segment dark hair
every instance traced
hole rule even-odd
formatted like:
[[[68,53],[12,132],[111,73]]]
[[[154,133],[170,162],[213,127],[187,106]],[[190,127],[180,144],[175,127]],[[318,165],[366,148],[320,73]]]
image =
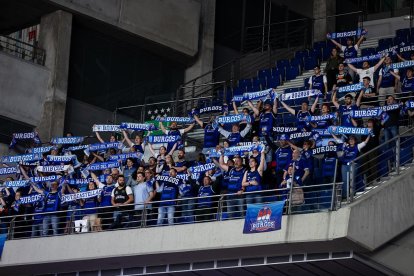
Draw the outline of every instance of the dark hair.
[[[350,98],[352,101],[353,97],[351,94],[346,94],[345,97],[346,98]]]
[[[120,174],[119,176],[118,174],[118,180],[120,178],[124,178],[125,179],[124,175]]]
[[[94,185],[94,186],[93,190],[97,189],[97,184],[93,181],[89,181],[87,188],[88,192],[90,190],[89,185],[91,183],[95,184]]]
[[[141,172],[137,172],[136,174],[137,176],[140,175],[143,177],[145,177],[145,174]]]
[[[172,170],[176,171],[174,172],[177,173],[177,170],[174,168],[170,168],[170,172]]]
[[[367,79],[365,80],[371,81],[371,78],[368,76],[364,77],[363,76],[363,80]]]

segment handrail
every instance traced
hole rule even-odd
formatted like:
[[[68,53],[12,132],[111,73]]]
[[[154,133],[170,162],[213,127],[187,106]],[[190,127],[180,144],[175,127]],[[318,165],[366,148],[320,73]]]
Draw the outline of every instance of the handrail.
[[[25,60],[29,60],[24,57],[29,57],[31,61],[40,65],[44,65],[45,61],[45,50],[38,47],[34,45],[24,42],[8,36],[0,35],[0,50],[8,53],[16,53],[20,55],[19,57]],[[5,44],[4,48],[1,44]],[[12,40],[15,44],[11,43]],[[5,51],[3,49],[9,50]]]

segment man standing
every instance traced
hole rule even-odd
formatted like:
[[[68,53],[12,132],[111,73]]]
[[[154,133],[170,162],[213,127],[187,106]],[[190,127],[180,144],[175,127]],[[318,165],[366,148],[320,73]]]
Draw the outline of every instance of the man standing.
[[[327,79],[325,75],[321,73],[320,65],[316,65],[314,69],[314,75],[312,75],[309,79],[308,83],[309,85],[309,89],[315,89],[320,91],[323,95],[323,97],[319,97],[319,100],[321,104],[325,98],[326,100],[326,92],[328,91],[327,84]],[[314,99],[315,98],[310,97],[308,98],[309,102],[312,106]]]
[[[395,95],[396,87],[398,82],[396,81],[395,74],[398,74],[398,69],[393,69],[391,68],[392,62],[391,57],[387,56],[385,59],[385,66],[379,70],[379,78],[378,80],[377,87],[379,91],[379,101],[382,106],[385,99],[387,95]],[[394,74],[390,73],[393,72]]]
[[[140,172],[137,172],[137,185],[135,185],[133,189],[134,197],[134,201],[135,207],[134,205],[135,212],[134,216],[137,220],[134,220],[134,226],[140,227],[141,226],[145,226],[145,222],[147,221],[148,213],[151,209],[151,202],[155,195],[152,183],[146,181],[144,173]]]
[[[125,179],[123,175],[119,175],[117,180],[118,186],[113,189],[111,202],[115,209],[113,216],[114,222],[110,228],[112,229],[122,227],[122,219],[126,216],[130,217],[129,210],[130,212],[132,206],[126,206],[134,202],[134,198],[133,193],[131,187],[126,186]]]

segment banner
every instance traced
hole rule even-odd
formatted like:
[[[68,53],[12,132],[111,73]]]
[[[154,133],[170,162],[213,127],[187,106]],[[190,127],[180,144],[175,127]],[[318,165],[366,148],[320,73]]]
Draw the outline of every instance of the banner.
[[[166,176],[162,175],[158,175],[155,179],[156,181],[167,182],[177,185],[181,184],[180,183],[180,179],[176,177]]]
[[[54,163],[69,163],[73,161],[77,158],[76,155],[68,155],[60,156],[52,155],[48,155],[47,158],[48,161]]]
[[[327,114],[316,116],[307,116],[305,119],[305,121],[310,122],[315,122],[329,120],[334,120],[336,119],[336,115],[335,113],[333,114]]]
[[[243,93],[243,101],[248,100],[246,101],[255,100],[261,98],[265,98],[271,95],[269,94],[274,90],[272,88],[268,89],[254,92],[249,92]]]
[[[388,48],[377,52],[379,54],[385,54],[394,53],[399,46],[397,45],[393,46],[392,46]]]
[[[189,124],[193,123],[194,119],[189,117],[157,117],[156,120],[162,122],[170,122],[185,123]]]
[[[178,141],[181,140],[181,136],[177,135],[170,135],[154,136],[150,135],[152,136],[147,136],[146,139],[149,143],[173,143]]]
[[[413,67],[414,65],[414,60],[407,60],[409,61],[398,62],[400,63],[395,63],[391,64],[391,68],[393,69],[397,69],[409,67]]]
[[[276,231],[281,229],[282,216],[285,203],[285,201],[279,201],[274,203],[264,204],[247,204],[246,216],[243,230],[243,234],[259,233],[264,232]]]
[[[236,115],[220,116],[216,118],[216,123],[221,124],[231,124],[238,123],[242,121],[247,121],[245,122],[250,123],[250,116],[242,114],[238,114]]]
[[[350,127],[334,126],[329,126],[328,129],[329,133],[337,135],[339,134],[343,134],[362,135],[369,135],[371,132],[371,130],[367,128]]]
[[[226,105],[212,105],[214,106],[209,106],[201,108],[195,109],[194,109],[190,112],[189,113],[190,116],[203,114],[210,113],[219,113],[228,112],[228,106]]]
[[[224,156],[242,155],[244,155],[245,152],[249,152],[252,150],[253,146],[251,145],[247,146],[237,146],[229,147],[224,149]]]
[[[7,233],[5,234],[0,234],[0,260],[2,255],[2,254],[6,240],[7,240],[8,235]]]
[[[357,37],[368,34],[366,33],[368,32],[364,29],[358,28],[357,30],[342,32],[335,32],[329,33],[326,35],[327,39],[335,39],[339,38],[357,36]]]
[[[42,172],[48,173],[49,172],[57,172],[66,171],[72,166],[68,165],[57,165],[55,166],[39,166],[37,167],[37,171]]]
[[[243,100],[243,95],[235,95],[237,96],[233,96],[232,102],[242,102]]]
[[[65,149],[62,150],[66,152],[68,151],[72,151],[83,150],[89,148],[90,145],[78,145],[80,146],[75,146],[69,147]]]
[[[410,100],[405,103],[406,108],[411,109],[413,109],[414,107],[414,101]]]
[[[16,174],[18,171],[17,167],[7,167],[3,168],[0,168],[0,175]]]
[[[401,46],[398,50],[399,53],[408,52],[414,51],[414,45],[411,45],[405,46],[405,43],[402,42],[400,45]]]
[[[119,132],[120,130],[120,129],[119,125],[95,125],[92,127],[92,131],[95,132]]]
[[[141,160],[143,156],[143,154],[139,152],[135,152],[133,153],[127,153],[123,154],[111,155],[109,158],[109,160],[125,160],[129,158],[132,158]]]
[[[321,136],[327,136],[331,137],[331,133],[327,130],[329,129],[313,129],[313,132],[315,132],[319,134]]]
[[[33,203],[38,201],[43,200],[44,196],[43,194],[36,194],[34,195],[22,197],[19,199],[19,203],[22,204],[28,204]]]
[[[138,131],[151,131],[159,129],[153,124],[143,123],[134,123],[122,122],[120,125],[120,129],[122,130],[126,129]]]
[[[51,139],[51,144],[79,144],[83,142],[84,138],[85,137],[55,137]]]
[[[4,185],[7,187],[24,187],[28,185],[29,184],[29,180],[15,180],[13,181],[8,181],[4,182]]]
[[[13,148],[17,142],[17,140],[20,140],[33,139],[36,144],[41,144],[41,142],[37,132],[31,132],[27,133],[13,133],[12,137],[13,137],[11,142],[9,146],[9,148]]]
[[[106,162],[101,162],[90,164],[87,168],[87,170],[93,170],[91,171],[102,170],[114,168],[118,168],[119,167],[119,163],[116,161],[110,161]]]
[[[51,151],[54,147],[55,146],[47,146],[45,147],[38,147],[30,149],[28,150],[32,153],[43,153]]]
[[[307,90],[289,93],[279,94],[279,99],[282,101],[291,100],[296,99],[309,97],[322,95],[321,91],[320,90],[312,89],[311,90]]]
[[[289,136],[288,140],[300,139],[304,138],[306,138],[304,139],[309,138],[315,134],[312,132],[299,132],[295,133],[291,133]]]
[[[117,142],[110,142],[106,143],[98,143],[89,145],[89,151],[97,151],[106,150],[112,148],[118,149],[121,148],[122,144],[123,143]]]
[[[351,110],[350,115],[350,117],[355,118],[364,118],[377,117],[381,115],[383,111],[381,108],[366,108],[368,109],[355,110]]]
[[[321,146],[323,147],[319,147],[312,149],[312,155],[315,155],[327,153],[337,152],[337,146]]]
[[[102,189],[96,189],[94,190],[88,191],[71,194],[66,194],[61,197],[61,202],[63,203],[81,199],[85,199],[94,197],[99,196],[101,195],[102,191]]]
[[[376,54],[374,55],[366,56],[354,58],[351,58],[345,59],[344,63],[348,63],[348,64],[352,63],[356,63],[368,61],[381,59],[383,56],[383,54]]]
[[[48,182],[52,182],[57,180],[62,176],[54,175],[50,175],[52,176],[35,177],[31,177],[30,180],[31,182],[35,183]]]
[[[399,108],[400,108],[400,104],[394,104],[390,105],[385,105],[381,107],[378,108],[386,112],[387,111],[395,110]]]
[[[28,162],[37,161],[42,159],[42,154],[40,153],[31,153],[33,154],[29,154],[10,156],[4,156],[1,158],[1,162],[5,163],[9,163]]]
[[[362,90],[363,84],[361,81],[360,83],[348,85],[341,87],[338,88],[338,93],[353,92]]]
[[[206,163],[208,164],[204,164],[196,166],[190,167],[189,169],[191,173],[199,173],[208,171],[213,169],[217,166],[213,163]]]
[[[300,130],[296,127],[273,127],[273,132],[278,133],[283,133],[296,132]]]

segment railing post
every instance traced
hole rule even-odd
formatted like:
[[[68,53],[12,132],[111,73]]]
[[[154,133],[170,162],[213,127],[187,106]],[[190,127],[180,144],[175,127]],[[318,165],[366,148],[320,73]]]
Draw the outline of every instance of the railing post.
[[[13,218],[10,222],[8,234],[8,240],[12,240],[14,236],[14,232],[15,218]]]
[[[141,228],[142,228],[146,227],[147,217],[147,209],[146,207],[147,203],[144,203],[144,208],[141,215],[141,226],[140,224]]]
[[[348,174],[348,181],[347,194],[348,202],[352,202],[353,201],[355,182],[355,173],[356,167],[355,162],[351,162],[350,167]]]
[[[221,197],[219,198],[218,207],[218,213],[217,220],[220,221],[222,220],[223,206],[223,197]]]
[[[76,213],[76,208],[74,212],[73,210],[70,218],[70,219],[68,232],[67,232],[69,235],[73,233],[74,224],[73,226],[75,211]]]
[[[396,141],[396,156],[395,156],[396,158],[395,162],[396,174],[398,175],[400,172],[400,156],[401,154],[400,137],[399,135]]]

